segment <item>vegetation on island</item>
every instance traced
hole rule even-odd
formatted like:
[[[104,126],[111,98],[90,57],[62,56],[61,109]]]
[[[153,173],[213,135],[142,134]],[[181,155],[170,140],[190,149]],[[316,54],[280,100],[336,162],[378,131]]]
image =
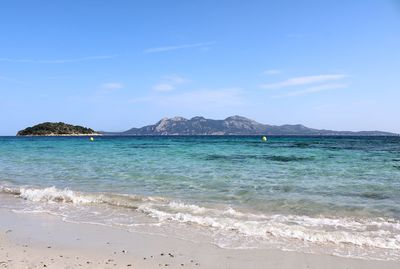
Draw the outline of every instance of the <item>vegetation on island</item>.
[[[67,124],[62,122],[55,123],[51,122],[45,122],[25,129],[18,132],[16,136],[61,136],[66,135],[64,136],[75,135],[94,135],[99,134],[92,129],[76,125]]]

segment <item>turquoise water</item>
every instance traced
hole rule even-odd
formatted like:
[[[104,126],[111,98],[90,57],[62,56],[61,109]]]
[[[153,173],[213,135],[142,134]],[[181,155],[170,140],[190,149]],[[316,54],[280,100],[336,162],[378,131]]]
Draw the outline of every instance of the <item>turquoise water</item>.
[[[193,229],[202,239],[207,238],[221,247],[250,248],[276,247],[311,252],[325,252],[339,255],[391,259],[399,259],[400,245],[400,137],[270,137],[267,142],[262,142],[259,137],[97,137],[93,143],[83,137],[0,137],[0,188],[3,207],[20,212],[43,212],[57,214],[70,221],[82,221],[99,224],[122,227],[138,231],[151,231],[163,233],[176,233],[176,227],[188,233],[181,235],[193,238]]]

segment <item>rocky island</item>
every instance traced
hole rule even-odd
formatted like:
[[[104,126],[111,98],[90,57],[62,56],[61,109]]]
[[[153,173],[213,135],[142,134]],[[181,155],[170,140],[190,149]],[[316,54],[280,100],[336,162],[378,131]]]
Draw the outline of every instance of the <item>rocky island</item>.
[[[67,124],[62,122],[55,123],[51,122],[47,122],[39,124],[26,128],[24,130],[20,130],[17,134],[17,136],[87,136],[102,135],[92,129],[76,125]]]

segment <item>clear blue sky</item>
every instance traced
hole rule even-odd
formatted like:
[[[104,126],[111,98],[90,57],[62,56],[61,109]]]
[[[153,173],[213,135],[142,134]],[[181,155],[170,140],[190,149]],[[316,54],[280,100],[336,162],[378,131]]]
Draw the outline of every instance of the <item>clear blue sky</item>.
[[[98,130],[118,131],[153,123],[163,117],[183,116],[190,117],[199,115],[218,119],[237,114],[270,124],[304,124],[310,127],[343,130],[386,130],[400,133],[400,1],[387,0],[297,1],[219,1],[215,0],[171,1],[164,0],[128,1],[15,1],[2,1],[0,6],[0,135],[13,135],[20,129],[45,121],[60,121],[92,127]]]

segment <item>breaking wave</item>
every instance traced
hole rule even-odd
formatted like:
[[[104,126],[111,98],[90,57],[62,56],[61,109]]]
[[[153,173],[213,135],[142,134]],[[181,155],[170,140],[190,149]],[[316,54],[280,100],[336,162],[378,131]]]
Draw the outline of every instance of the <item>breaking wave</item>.
[[[105,204],[113,206],[137,209],[140,202],[151,201],[163,201],[164,199],[160,197],[148,197],[133,195],[106,193],[88,193],[73,191],[69,189],[58,189],[55,187],[40,188],[20,187],[16,187],[0,186],[0,192],[11,194],[30,201],[37,202],[63,203],[82,204]]]
[[[92,204],[104,205],[131,210],[137,213],[143,214],[156,220],[165,225],[177,223],[183,224],[193,227],[205,228],[223,235],[233,235],[248,239],[261,240],[268,242],[276,242],[283,241],[295,245],[334,246],[341,248],[377,249],[393,253],[391,259],[400,259],[400,255],[394,253],[400,253],[400,223],[398,219],[335,217],[315,217],[295,215],[281,215],[277,214],[271,215],[238,210],[228,206],[202,206],[169,200],[161,197],[151,197],[122,194],[100,193],[87,193],[53,187],[44,188],[16,187],[0,185],[0,193],[9,194],[32,202],[53,203],[64,203],[88,206]],[[231,247],[225,241],[220,247]]]

